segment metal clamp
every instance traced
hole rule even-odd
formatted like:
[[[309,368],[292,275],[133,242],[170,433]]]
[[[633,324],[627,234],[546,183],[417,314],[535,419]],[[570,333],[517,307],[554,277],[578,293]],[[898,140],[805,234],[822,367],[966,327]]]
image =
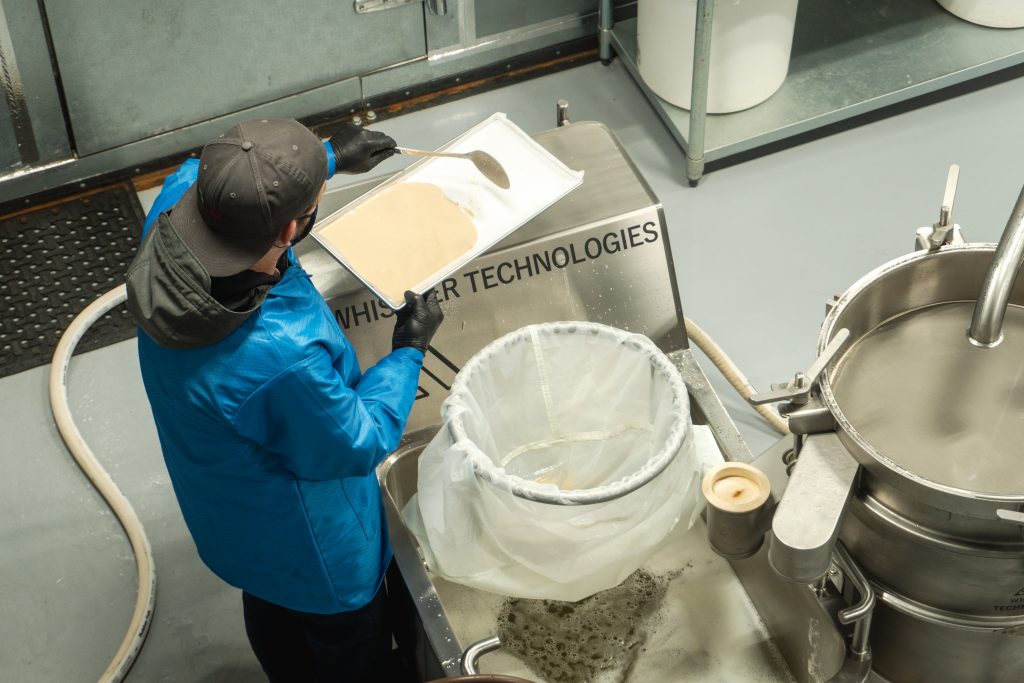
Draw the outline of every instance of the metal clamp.
[[[788,426],[791,433],[797,436],[801,436],[836,431],[836,422],[834,416],[819,396],[812,396],[803,406],[799,406],[794,409],[785,411],[788,419]],[[796,444],[803,443],[799,439]]]
[[[923,250],[934,251],[945,245],[964,243],[959,226],[952,222],[952,213],[959,173],[959,165],[953,164],[949,169],[942,203],[940,207],[939,220],[931,225],[917,229],[915,245],[917,249]]]
[[[842,328],[835,335],[821,354],[806,372],[798,372],[789,383],[782,385],[773,385],[773,390],[752,395],[747,400],[753,405],[760,405],[784,401],[788,401],[795,406],[801,406],[807,403],[812,389],[817,382],[820,375],[842,347],[851,333],[847,328]]]
[[[569,106],[569,102],[564,99],[558,99],[556,107],[556,123],[557,127],[562,127],[570,124],[568,112]]]
[[[482,655],[495,651],[501,648],[501,643],[498,636],[494,636],[478,641],[472,644],[466,649],[461,658],[461,669],[463,674],[468,675],[475,675],[480,672],[477,666],[478,660]]]

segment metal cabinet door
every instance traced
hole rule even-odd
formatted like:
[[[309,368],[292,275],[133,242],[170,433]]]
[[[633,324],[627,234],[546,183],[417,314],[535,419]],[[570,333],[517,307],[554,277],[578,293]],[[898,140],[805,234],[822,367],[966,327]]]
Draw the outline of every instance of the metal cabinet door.
[[[426,54],[423,6],[416,3],[381,12],[357,14],[352,0],[303,0],[299,2],[236,0],[45,0],[46,7],[78,154],[87,155],[362,74]],[[358,81],[353,79],[354,99],[359,98]]]
[[[527,26],[540,24],[560,19],[565,20],[579,18],[596,13],[598,3],[594,0],[520,0],[514,3],[501,0],[475,0],[474,5],[475,33],[477,38],[490,37],[521,29]]]
[[[41,165],[69,157],[70,149],[46,39],[44,26],[36,0],[0,0],[0,177],[24,167]]]
[[[573,40],[596,35],[598,0],[426,0],[427,59],[367,75],[362,79],[363,95],[368,102],[380,95],[449,77]],[[632,6],[636,0],[613,0],[616,7]]]
[[[436,58],[450,53],[461,54],[467,50],[495,48],[499,45],[524,42],[540,34],[565,34],[582,25],[590,18],[596,18],[598,0],[517,0],[513,3],[506,0],[443,0],[444,13],[438,17],[436,13],[427,12],[427,34],[428,52]],[[556,35],[550,42],[566,39],[567,35]],[[437,6],[436,1],[427,7]]]

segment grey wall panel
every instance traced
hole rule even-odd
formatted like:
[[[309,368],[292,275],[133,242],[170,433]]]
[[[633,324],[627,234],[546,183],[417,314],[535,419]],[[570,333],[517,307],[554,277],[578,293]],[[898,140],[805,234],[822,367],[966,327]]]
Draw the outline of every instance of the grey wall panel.
[[[512,2],[501,0],[447,0],[447,13],[440,17],[427,12],[426,23],[428,58],[433,59],[445,59],[451,56],[459,56],[467,50],[494,50],[507,53],[507,45],[517,42],[526,43],[543,34],[554,35],[565,31],[568,26],[583,24],[596,27],[598,0],[519,0]],[[613,0],[616,16],[635,16],[636,0]],[[495,57],[494,61],[504,57]]]
[[[0,173],[20,166],[47,163],[70,155],[65,123],[53,72],[43,23],[36,0],[0,0],[0,58],[3,68],[0,72],[0,144]]]
[[[0,174],[13,170],[22,165],[18,142],[14,134],[13,123],[10,113],[10,107],[4,103],[0,103]]]
[[[474,0],[446,0],[446,13],[442,15],[436,15],[428,11],[425,16],[426,22],[426,36],[428,52],[445,48],[459,44],[462,40],[461,5]]]
[[[31,173],[5,178],[0,174],[0,203],[12,201],[30,194],[50,190],[117,170],[124,169],[199,147],[237,122],[252,118],[279,117],[301,118],[315,112],[325,111],[342,103],[359,103],[361,92],[359,78],[353,78],[226,115],[77,159],[72,163],[39,169]]]
[[[440,55],[432,55],[430,59],[416,61],[366,75],[362,79],[363,99],[369,106],[373,106],[376,97],[435,80],[442,79],[531,52],[596,34],[597,27],[596,14],[576,20],[571,20],[560,24],[538,27],[525,27],[522,32],[491,42],[485,41],[446,53],[442,50]]]
[[[512,3],[505,0],[475,0],[476,37],[481,38],[533,24],[569,16],[578,16],[597,12],[598,6],[597,0],[518,0]]]
[[[423,10],[419,4],[358,16],[349,0],[306,0],[290,3],[243,0],[89,0],[45,0],[79,155],[91,154],[413,58],[425,54]]]

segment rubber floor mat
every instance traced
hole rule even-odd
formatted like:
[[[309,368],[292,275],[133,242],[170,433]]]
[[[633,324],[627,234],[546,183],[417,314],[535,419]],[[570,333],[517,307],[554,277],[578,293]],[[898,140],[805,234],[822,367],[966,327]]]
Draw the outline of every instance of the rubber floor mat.
[[[90,303],[106,292],[123,283],[128,265],[137,251],[144,215],[135,193],[129,185],[121,185],[0,220],[0,378],[50,362],[55,348],[67,325]],[[93,325],[78,345],[76,353],[90,350],[135,336],[135,327],[125,307],[120,305]]]

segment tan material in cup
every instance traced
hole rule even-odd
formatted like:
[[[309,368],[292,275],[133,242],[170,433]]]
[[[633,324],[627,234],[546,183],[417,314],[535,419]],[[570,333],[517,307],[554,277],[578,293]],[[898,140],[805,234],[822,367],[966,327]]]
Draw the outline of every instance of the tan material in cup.
[[[705,497],[709,503],[724,511],[739,513],[750,511],[763,505],[770,495],[770,483],[766,475],[758,469],[745,463],[723,463],[711,470],[703,479],[702,488]]]
[[[707,514],[707,526],[709,542],[714,552],[731,559],[742,559],[754,554],[761,548],[770,517],[767,513],[771,490],[770,482],[765,474],[751,465],[743,463],[723,463],[710,470],[702,482],[702,491],[708,503]]]

